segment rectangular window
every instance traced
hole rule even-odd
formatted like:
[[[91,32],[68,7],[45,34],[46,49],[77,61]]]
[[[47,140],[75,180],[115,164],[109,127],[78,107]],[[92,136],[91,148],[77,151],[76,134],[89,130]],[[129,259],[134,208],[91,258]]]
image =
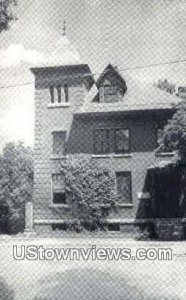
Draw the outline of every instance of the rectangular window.
[[[53,174],[52,177],[52,185],[53,203],[56,204],[66,204],[66,198],[65,183],[64,176],[63,178],[62,174]]]
[[[164,128],[167,123],[167,121],[159,121],[161,122],[157,122],[156,127],[156,145],[159,146],[160,144],[160,142],[163,136],[163,132]]]
[[[118,153],[124,153],[129,152],[129,130],[127,129],[116,129],[115,132],[115,152]]]
[[[131,173],[129,172],[116,172],[116,183],[117,193],[119,200],[120,203],[131,203],[132,201],[131,181]]]
[[[163,136],[163,128],[157,128],[156,134],[157,138],[157,145],[159,145],[161,140]]]
[[[98,129],[94,130],[94,153],[97,154],[105,154],[109,153],[109,130],[107,129]]]
[[[108,230],[111,231],[120,231],[120,225],[115,223],[111,223],[113,224],[108,224]]]
[[[61,103],[61,86],[59,86],[61,85],[57,86],[57,91],[58,99],[58,103]]]
[[[117,86],[111,85],[104,85],[104,95],[116,95],[117,93]]]
[[[164,153],[169,153],[173,152],[173,150],[170,146],[166,146],[162,144],[162,146],[161,143],[163,136],[164,130],[164,126],[168,123],[163,123],[163,126],[162,124],[158,124],[156,128],[156,144],[155,146],[157,149],[161,144],[161,149],[160,147],[159,149],[159,153],[166,154]]]
[[[65,83],[64,88],[65,102],[69,102],[69,89],[67,83],[66,85]]]
[[[52,86],[49,87],[50,93],[51,103],[54,103],[54,87]]]
[[[57,132],[53,132],[53,155],[61,156],[65,155],[66,149],[65,150],[66,146],[66,132],[64,131],[55,131]]]

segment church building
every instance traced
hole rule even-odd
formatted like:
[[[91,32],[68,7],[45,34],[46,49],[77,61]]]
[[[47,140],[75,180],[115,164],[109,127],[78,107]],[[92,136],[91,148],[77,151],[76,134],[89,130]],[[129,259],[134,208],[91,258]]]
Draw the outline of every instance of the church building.
[[[60,164],[71,155],[84,154],[91,158],[95,164],[101,165],[114,170],[116,178],[116,188],[121,200],[118,204],[118,210],[107,217],[108,231],[128,231],[137,222],[146,222],[143,215],[140,215],[139,206],[150,201],[150,193],[144,190],[145,181],[148,169],[162,160],[169,161],[174,157],[174,153],[156,153],[158,139],[161,135],[162,129],[173,113],[173,104],[177,100],[174,96],[167,93],[150,84],[143,85],[121,70],[120,66],[116,66],[111,63],[107,65],[97,80],[87,64],[79,63],[79,55],[64,33],[54,47],[52,52],[47,54],[47,59],[42,64],[31,69],[35,77],[35,131],[34,184],[34,227],[36,231],[43,231],[50,232],[58,228],[64,230],[68,227],[69,217],[69,209],[63,179],[60,173]]]

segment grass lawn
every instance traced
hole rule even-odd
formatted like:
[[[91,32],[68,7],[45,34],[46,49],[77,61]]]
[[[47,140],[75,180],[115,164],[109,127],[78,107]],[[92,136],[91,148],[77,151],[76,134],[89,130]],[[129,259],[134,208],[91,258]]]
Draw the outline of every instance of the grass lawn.
[[[79,300],[131,300],[135,299],[144,300],[169,300],[186,299],[186,242],[139,242],[131,240],[123,240],[120,238],[81,238],[61,239],[57,238],[49,239],[39,239],[34,238],[30,239],[5,237],[1,239],[1,250],[0,277],[4,279],[14,292],[16,300],[31,300],[35,299],[44,300],[70,300],[74,299]],[[133,253],[139,248],[171,248],[173,255],[172,261],[145,260],[141,261],[135,260],[84,260],[60,260],[22,260],[18,261],[13,258],[13,245],[35,245],[37,246],[41,245],[46,248],[82,248],[87,249],[94,245],[98,248],[131,248]],[[0,293],[0,300],[13,299]],[[1,289],[1,279],[0,281],[0,291]]]

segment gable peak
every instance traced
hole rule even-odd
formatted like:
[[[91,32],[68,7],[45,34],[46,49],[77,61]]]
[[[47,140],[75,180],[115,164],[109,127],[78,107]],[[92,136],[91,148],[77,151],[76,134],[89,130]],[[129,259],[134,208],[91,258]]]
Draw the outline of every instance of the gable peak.
[[[120,73],[117,66],[115,66],[110,63],[109,63],[104,70],[98,79],[96,85],[97,83],[98,89],[101,86],[106,79],[110,81],[112,84],[111,80],[117,81],[113,78],[117,79],[118,84],[122,86],[124,91],[125,89],[126,91],[127,87],[126,83],[123,77]]]

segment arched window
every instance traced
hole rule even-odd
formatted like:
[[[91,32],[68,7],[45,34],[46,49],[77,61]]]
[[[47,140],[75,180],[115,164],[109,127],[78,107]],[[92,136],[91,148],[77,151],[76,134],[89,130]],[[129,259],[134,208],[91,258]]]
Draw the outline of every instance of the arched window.
[[[61,85],[60,85],[58,86],[57,87],[57,93],[58,99],[58,103],[61,103]]]
[[[60,103],[64,102],[68,103],[69,101],[69,87],[67,83],[66,82],[62,88],[62,85],[58,84],[59,85],[53,85],[55,86],[51,85],[49,87],[50,95],[50,99],[51,103],[56,103],[54,102]]]
[[[65,98],[65,102],[69,102],[69,91],[68,84],[64,84],[64,90]]]
[[[51,103],[54,103],[54,88],[55,87],[51,86],[49,88],[50,91]]]

